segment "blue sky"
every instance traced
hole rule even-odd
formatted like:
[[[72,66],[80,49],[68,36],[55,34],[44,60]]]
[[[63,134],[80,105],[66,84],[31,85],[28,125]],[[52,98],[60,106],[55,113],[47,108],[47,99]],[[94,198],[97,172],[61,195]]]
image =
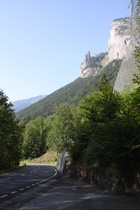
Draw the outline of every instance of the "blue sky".
[[[0,0],[0,72],[0,87],[9,98],[10,101],[13,101],[33,97],[39,95],[49,94],[73,81],[78,78],[79,69],[85,55],[89,50],[92,55],[107,51],[107,47],[110,27],[112,20],[130,16],[131,9],[127,9],[131,0]]]

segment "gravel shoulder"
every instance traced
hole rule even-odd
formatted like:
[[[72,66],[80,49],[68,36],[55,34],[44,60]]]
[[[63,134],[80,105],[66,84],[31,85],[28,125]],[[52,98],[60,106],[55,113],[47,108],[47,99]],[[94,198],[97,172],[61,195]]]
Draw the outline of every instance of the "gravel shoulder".
[[[38,195],[38,197],[31,199],[33,200],[29,200],[25,203],[21,203],[23,204],[18,208],[16,209],[23,210],[32,210],[30,209],[39,210],[80,210],[115,210],[139,210],[140,208],[140,200],[137,198],[128,197],[124,196],[116,196],[112,195],[107,192],[102,191],[93,186],[70,178],[63,176],[58,179],[54,180],[52,185],[44,191]]]

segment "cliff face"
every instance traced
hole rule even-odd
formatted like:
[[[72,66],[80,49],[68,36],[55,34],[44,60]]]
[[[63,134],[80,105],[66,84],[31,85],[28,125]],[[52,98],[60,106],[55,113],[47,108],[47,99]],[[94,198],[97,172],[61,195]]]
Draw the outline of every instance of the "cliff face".
[[[91,59],[90,52],[88,52],[85,56],[80,68],[79,77],[83,78],[87,77],[91,75],[91,69],[92,68],[88,67],[89,60]]]
[[[100,73],[105,67],[107,65],[114,60],[118,59],[118,60],[122,59],[123,60],[117,76],[115,82],[114,89],[118,91],[118,92],[122,92],[125,88],[125,86],[133,86],[132,82],[133,74],[137,73],[137,69],[133,55],[134,45],[134,39],[133,41],[131,30],[132,32],[132,25],[131,18],[123,18],[115,20],[111,23],[110,34],[108,41],[108,52],[105,54],[104,52],[104,57],[98,60],[98,59],[102,53],[98,55],[91,57],[91,56],[87,59],[85,58],[89,57],[86,55],[82,64],[81,64],[79,76],[80,77],[84,78],[85,77],[94,76]]]
[[[80,68],[79,77],[82,78],[88,77],[91,76],[95,76],[101,72],[103,68],[104,65],[105,67],[104,63],[105,57],[106,57],[106,53],[102,53],[98,55],[96,55],[92,57],[91,56],[89,51],[85,56]]]
[[[121,93],[121,92],[130,87],[134,86],[133,81],[134,76],[133,75],[137,73],[138,73],[137,67],[135,63],[135,60],[132,53],[130,51],[127,56],[124,58],[120,67],[120,69],[116,78],[116,80],[114,86],[114,90],[115,90]]]
[[[133,58],[134,42],[133,37],[131,32],[132,30],[132,25],[131,18],[125,18],[121,19],[118,19],[113,21],[111,25],[110,34],[110,36],[108,42],[108,58],[109,62],[115,59],[123,59],[123,60],[114,85],[114,89],[118,91],[118,92],[122,92],[127,86],[133,86],[133,81],[132,83],[133,75],[133,74],[137,73],[137,68],[136,66],[134,56]]]
[[[126,18],[122,19],[118,19],[113,21],[111,25],[110,32],[110,36],[108,40],[108,54],[109,62],[110,62],[115,59],[123,59],[127,54],[131,47],[131,23],[130,18]]]

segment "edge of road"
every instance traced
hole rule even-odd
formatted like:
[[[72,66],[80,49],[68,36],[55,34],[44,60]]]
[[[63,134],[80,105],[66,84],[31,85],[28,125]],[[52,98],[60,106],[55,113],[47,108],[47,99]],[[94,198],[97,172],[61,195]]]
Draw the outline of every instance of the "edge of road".
[[[15,197],[8,199],[10,200],[4,201],[4,202],[0,204],[0,210],[5,209],[9,210],[11,209],[15,210],[20,207],[20,206],[28,201],[33,199],[35,198],[48,189],[52,188],[54,185],[58,180],[58,179],[61,175],[61,173],[57,170],[55,166],[52,166],[55,172],[52,176],[48,178],[43,181],[37,182],[36,185],[24,192],[19,192]]]
[[[35,198],[41,193],[46,190],[51,188],[56,182],[60,176],[62,176],[63,173],[65,168],[66,163],[68,160],[68,153],[67,151],[63,151],[58,161],[56,166],[52,166],[55,172],[52,176],[42,181],[42,179],[39,183],[38,181],[34,186],[30,186],[30,187],[31,188],[24,192],[17,192],[17,194],[15,197],[8,199],[10,200],[4,201],[4,202],[0,204],[0,210],[5,209],[10,210],[8,209],[15,210],[18,208],[23,204],[30,200],[31,200]]]

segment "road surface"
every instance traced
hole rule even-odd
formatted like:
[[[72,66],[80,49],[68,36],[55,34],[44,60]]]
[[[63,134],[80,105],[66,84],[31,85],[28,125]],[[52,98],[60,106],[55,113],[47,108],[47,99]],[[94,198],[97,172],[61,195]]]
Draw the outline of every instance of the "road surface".
[[[131,197],[120,195],[121,196],[112,195],[108,192],[102,191],[95,187],[85,183],[63,176],[62,177],[57,174],[56,168],[52,166],[34,165],[29,165],[28,167],[20,171],[9,173],[5,175],[0,175],[0,210],[140,210],[140,199],[135,197]]]
[[[19,170],[12,172],[0,175],[0,204],[11,199],[12,198],[22,193],[26,193],[29,189],[36,188],[34,187],[39,186],[44,183],[57,176],[57,171],[54,166],[49,166],[38,164],[27,164],[27,167],[21,170]],[[0,208],[1,210],[1,206]]]
[[[19,210],[140,210],[140,199],[121,195],[119,196],[116,195],[112,195],[108,192],[102,191],[95,187],[88,184],[71,179],[63,176],[59,178],[56,182],[53,187],[47,190],[34,199],[30,200],[27,202],[22,204],[18,209]]]

